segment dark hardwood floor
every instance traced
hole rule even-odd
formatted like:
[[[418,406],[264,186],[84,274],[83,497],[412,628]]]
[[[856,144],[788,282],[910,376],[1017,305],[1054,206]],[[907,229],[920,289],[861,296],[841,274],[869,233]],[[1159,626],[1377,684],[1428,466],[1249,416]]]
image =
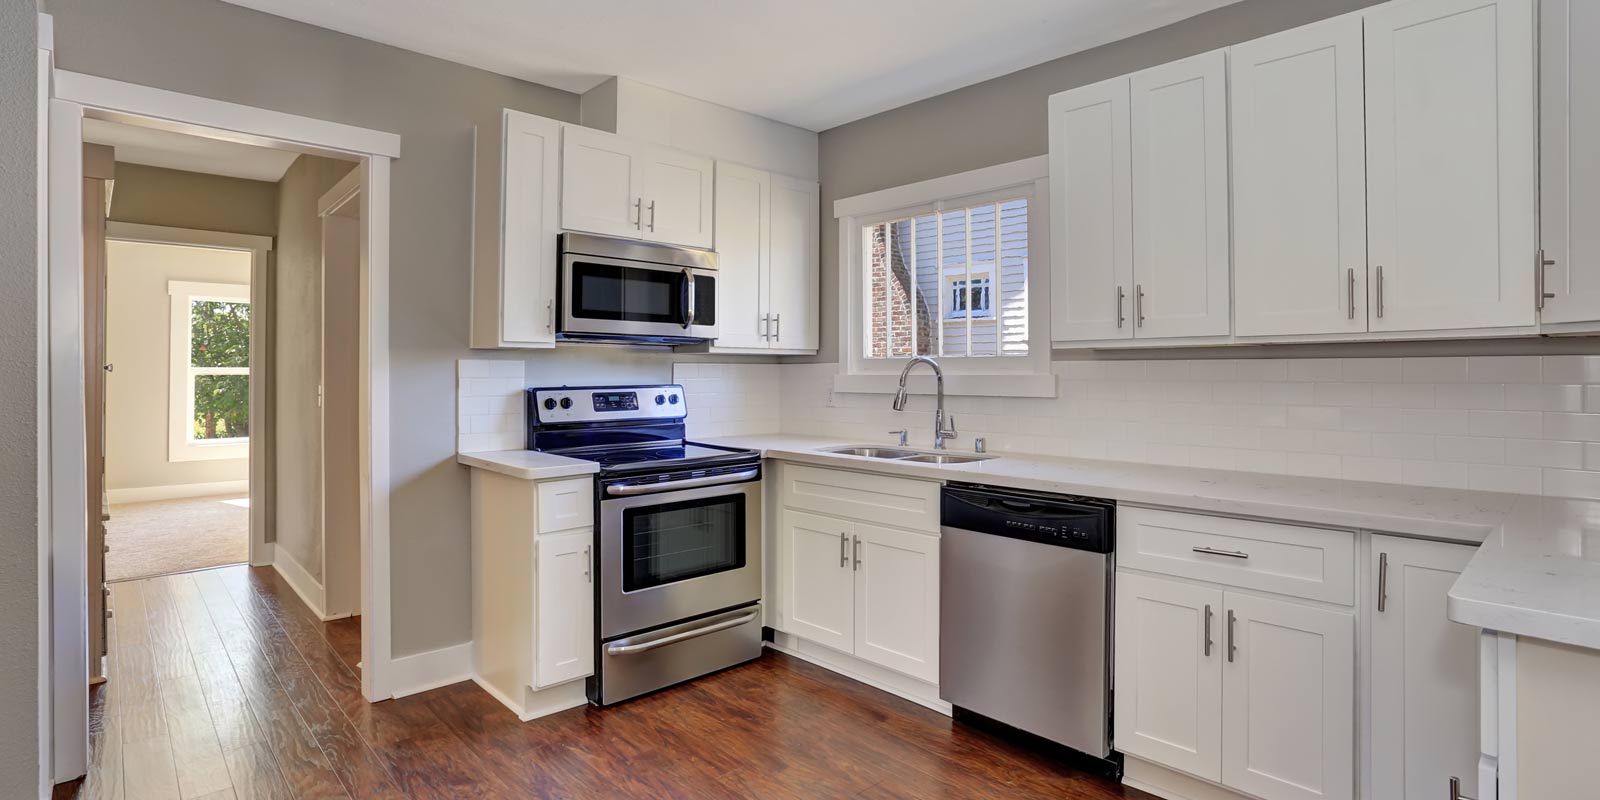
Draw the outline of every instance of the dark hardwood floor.
[[[57,787],[57,798],[612,798],[1069,798],[1077,800],[1150,796],[1082,773],[928,710],[780,653],[607,711],[583,707],[524,724],[470,681],[372,706],[358,692],[359,620],[320,623],[272,570],[239,566],[113,584],[110,682],[93,691],[91,717],[91,768],[86,780]]]

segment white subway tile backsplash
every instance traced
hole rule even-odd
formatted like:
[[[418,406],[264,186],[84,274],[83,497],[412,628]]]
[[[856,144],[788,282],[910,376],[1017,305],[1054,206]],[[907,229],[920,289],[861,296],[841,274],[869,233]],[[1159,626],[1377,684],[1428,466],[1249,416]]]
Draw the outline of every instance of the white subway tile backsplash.
[[[1580,442],[1512,438],[1506,440],[1506,463],[1513,465],[1576,469],[1585,468],[1585,444]],[[1595,465],[1588,469],[1597,469]]]
[[[1341,367],[1342,363],[1340,359],[1297,359],[1288,362],[1288,381],[1326,382],[1337,381],[1341,380],[1342,371]]]
[[[1402,373],[1404,382],[1413,383],[1438,383],[1465,382],[1467,378],[1467,359],[1463,357],[1431,357],[1427,358],[1402,358]]]
[[[1562,413],[1545,413],[1543,438],[1566,440],[1600,441],[1600,414]]]
[[[1513,410],[1578,412],[1584,410],[1584,387],[1580,385],[1542,384],[1514,384],[1506,387],[1507,408]]]
[[[1466,488],[1466,464],[1429,461],[1403,461],[1401,480],[1404,484],[1459,489]]]
[[[1600,356],[1545,356],[1542,360],[1542,378],[1544,382],[1558,384],[1582,384],[1589,383],[1600,384]]]
[[[1584,449],[1583,468],[1589,470],[1600,470],[1600,443],[1584,443]]]
[[[518,360],[463,359],[458,361],[457,396],[457,452],[469,452],[522,448],[526,446],[524,394],[526,364]]]
[[[1241,360],[1236,371],[1238,379],[1256,381],[1282,381],[1287,380],[1288,368],[1288,361],[1281,359],[1249,359]]]
[[[1285,457],[1284,471],[1290,474],[1314,477],[1335,478],[1342,478],[1342,462],[1339,456],[1320,453],[1288,453]]]
[[[1301,428],[1331,430],[1337,430],[1343,427],[1342,418],[1342,409],[1329,406],[1292,406],[1287,408],[1287,426],[1291,428]]]
[[[1526,494],[1540,494],[1543,488],[1542,471],[1534,467],[1470,464],[1467,470],[1468,489]]]
[[[1468,380],[1477,383],[1516,383],[1535,384],[1541,382],[1541,362],[1537,357],[1517,356],[1503,356],[1499,357],[1468,357]]]
[[[1600,499],[1600,472],[1590,471],[1578,471],[1554,469],[1544,469],[1543,474],[1543,493],[1550,496],[1592,499]]]
[[[1505,439],[1464,436],[1437,436],[1435,440],[1435,458],[1441,461],[1486,464],[1500,464],[1505,462]]]
[[[1443,409],[1462,409],[1497,410],[1505,408],[1505,387],[1500,384],[1486,384],[1467,383],[1463,384],[1441,384],[1436,387],[1435,398],[1436,407]]]
[[[1314,384],[1314,398],[1319,405],[1350,407],[1372,405],[1372,387],[1370,383],[1342,382],[1331,382]]]
[[[1487,436],[1537,438],[1542,435],[1542,415],[1536,412],[1516,411],[1470,411],[1468,419],[1468,433],[1473,436]]]
[[[1373,440],[1373,454],[1378,456],[1401,459],[1433,459],[1435,450],[1435,437],[1426,435],[1399,433],[1376,435]]]
[[[1406,409],[1403,416],[1405,427],[1408,432],[1452,435],[1466,434],[1467,430],[1467,412],[1463,410],[1454,410],[1434,409],[1430,410]]]
[[[1342,477],[1346,479],[1386,483],[1400,483],[1402,475],[1402,460],[1393,458],[1358,456],[1344,456],[1342,460]]]
[[[1381,383],[1373,385],[1372,398],[1372,405],[1383,407],[1406,408],[1432,408],[1435,404],[1435,387],[1432,383],[1419,384],[1397,383]]]
[[[1377,358],[1354,358],[1342,360],[1341,379],[1350,382],[1385,383],[1398,383],[1403,380],[1402,363],[1400,359]]]

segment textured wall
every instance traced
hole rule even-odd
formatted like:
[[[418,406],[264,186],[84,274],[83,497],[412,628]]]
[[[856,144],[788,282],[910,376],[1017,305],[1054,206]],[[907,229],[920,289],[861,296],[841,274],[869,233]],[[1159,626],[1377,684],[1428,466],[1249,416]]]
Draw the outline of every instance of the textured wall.
[[[0,717],[6,721],[0,736],[0,797],[37,797],[39,780],[38,703],[39,658],[38,575],[38,336],[37,225],[36,8],[33,0],[0,0],[0,96],[8,99],[0,105],[0,444],[0,588],[0,676]]]
[[[269,236],[276,235],[277,187],[275,183],[191,172],[120,162],[116,166],[116,177],[109,219],[113,221]]]

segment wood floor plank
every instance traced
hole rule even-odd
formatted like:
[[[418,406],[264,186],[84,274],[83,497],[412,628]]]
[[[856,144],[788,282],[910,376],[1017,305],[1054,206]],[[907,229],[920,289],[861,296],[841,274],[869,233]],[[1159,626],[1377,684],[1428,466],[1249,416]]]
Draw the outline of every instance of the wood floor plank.
[[[294,796],[280,770],[271,750],[262,743],[251,743],[226,751],[224,755],[238,800],[292,800]]]
[[[163,737],[124,743],[124,792],[128,800],[182,800],[169,740]]]

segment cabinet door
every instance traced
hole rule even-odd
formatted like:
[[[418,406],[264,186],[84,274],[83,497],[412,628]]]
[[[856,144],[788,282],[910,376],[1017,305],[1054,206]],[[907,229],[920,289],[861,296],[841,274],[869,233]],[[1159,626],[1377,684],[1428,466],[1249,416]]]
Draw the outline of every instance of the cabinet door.
[[[1227,335],[1230,327],[1229,310],[1230,279],[1226,53],[1214,51],[1136,73],[1130,79],[1132,144],[1133,256],[1135,285],[1132,316],[1136,338],[1159,338]]]
[[[1372,696],[1370,709],[1372,796],[1396,800],[1430,800],[1443,796],[1450,777],[1460,777],[1465,795],[1477,797],[1478,725],[1478,630],[1446,619],[1447,592],[1474,553],[1475,547],[1373,535],[1367,585],[1373,587],[1371,663]]]
[[[1324,610],[1278,600],[1226,592],[1227,617],[1222,621],[1223,688],[1222,733],[1222,784],[1268,800],[1350,799],[1354,797],[1354,619],[1351,614]]]
[[[713,246],[714,192],[714,163],[711,159],[659,146],[641,145],[642,156],[638,162],[637,179],[643,199],[643,234],[646,239],[691,247],[708,248]]]
[[[1213,781],[1221,779],[1222,638],[1223,591],[1165,579],[1119,572],[1116,579],[1114,679],[1114,741],[1115,749]]]
[[[600,131],[568,125],[563,134],[562,165],[561,225],[564,229],[610,235],[640,238],[644,233],[641,222],[642,196],[637,182],[641,171],[638,145],[626,139]]]
[[[772,175],[770,278],[767,293],[767,308],[772,316],[769,346],[776,349],[816,351],[819,346],[819,196],[817,182]]]
[[[536,689],[593,674],[594,652],[594,596],[592,558],[593,534],[588,532],[537,536],[537,591],[538,595],[536,679]]]
[[[1229,52],[1233,190],[1235,332],[1241,336],[1366,332],[1366,211],[1362,18],[1359,14],[1349,14],[1232,47]]]
[[[716,166],[715,209],[715,241],[718,258],[716,315],[719,347],[750,348],[767,348],[766,298],[770,235],[771,187],[770,173],[720,161]]]
[[[1052,341],[1081,341],[1130,338],[1133,334],[1130,303],[1133,286],[1133,207],[1131,188],[1129,82],[1125,76],[1050,96],[1048,109],[1050,159],[1052,256],[1051,275]]]
[[[784,509],[779,513],[779,589],[786,632],[850,653],[854,646],[854,577],[851,564],[851,524],[840,520]]]
[[[1600,159],[1593,158],[1593,143],[1600,139],[1600,4],[1578,0],[1542,0],[1540,7],[1540,136],[1540,238],[1547,259],[1545,290],[1553,296],[1546,300],[1540,321],[1548,323],[1590,322],[1600,320],[1600,258],[1600,227],[1591,222],[1600,217]]]
[[[552,120],[509,110],[504,111],[502,178],[500,291],[501,341],[508,346],[553,346],[556,281],[556,239],[558,231],[559,171],[561,123]]]
[[[938,682],[939,644],[939,540],[936,536],[858,523],[854,525],[855,569],[855,656],[934,684]]]
[[[1530,325],[1535,321],[1533,262],[1536,254],[1535,228],[1534,65],[1532,0],[1409,0],[1378,5],[1365,14],[1369,235],[1369,261],[1373,272],[1372,331],[1456,329]]]

